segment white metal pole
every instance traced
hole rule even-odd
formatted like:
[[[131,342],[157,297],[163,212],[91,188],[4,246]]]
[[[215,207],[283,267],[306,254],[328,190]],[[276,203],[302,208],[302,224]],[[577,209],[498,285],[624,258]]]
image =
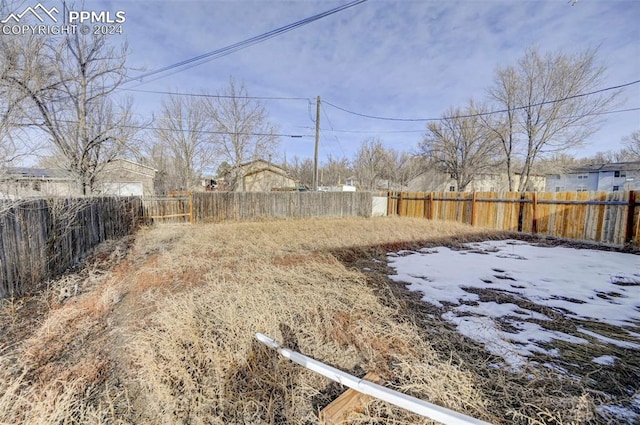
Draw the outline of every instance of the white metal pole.
[[[364,394],[372,396],[420,415],[442,423],[446,425],[490,425],[489,423],[425,401],[390,389],[374,383],[354,376],[299,353],[283,347],[278,343],[264,334],[255,333],[256,339],[268,346],[275,349],[284,357],[332,380]]]

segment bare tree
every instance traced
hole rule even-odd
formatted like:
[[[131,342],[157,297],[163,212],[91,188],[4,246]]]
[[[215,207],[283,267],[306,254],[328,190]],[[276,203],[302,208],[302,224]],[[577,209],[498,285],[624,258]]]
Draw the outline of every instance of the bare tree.
[[[235,173],[240,165],[246,162],[258,159],[271,160],[275,154],[278,146],[278,140],[275,127],[270,123],[266,109],[260,102],[250,98],[243,82],[239,85],[231,78],[228,84],[219,94],[208,98],[207,112],[210,118],[217,136],[215,141],[217,158],[225,161],[229,164],[231,172],[227,174],[230,186],[234,186],[239,176]]]
[[[88,194],[99,189],[99,177],[106,164],[124,154],[127,142],[137,130],[131,111],[131,102],[125,101],[117,105],[110,97],[126,77],[126,44],[119,49],[108,44],[106,36],[83,36],[79,32],[60,38],[31,40],[32,46],[7,57],[1,78],[4,84],[9,85],[19,93],[22,113],[47,134],[52,144],[52,153],[63,160],[59,167],[66,169],[78,178],[83,194]]]
[[[14,161],[20,156],[20,151],[16,145],[16,142],[13,136],[12,132],[10,119],[7,115],[9,111],[5,107],[5,105],[0,105],[3,110],[0,119],[0,177],[2,174],[2,170]],[[2,102],[2,93],[0,93],[0,102]]]
[[[165,177],[165,187],[174,189],[189,190],[199,185],[205,168],[211,165],[214,160],[214,147],[212,139],[211,126],[206,110],[206,104],[202,98],[172,95],[163,101],[159,120],[154,124],[153,129],[155,140],[150,150],[149,155],[154,167],[162,171]]]
[[[423,170],[425,166],[424,159],[418,155],[414,155],[406,152],[402,152],[391,149],[389,152],[394,165],[390,170],[390,181],[400,186],[396,189],[404,190],[412,179],[418,176]]]
[[[630,153],[636,160],[640,160],[640,130],[636,130],[628,136],[623,139],[626,143],[627,149]]]
[[[427,132],[418,147],[419,153],[433,164],[438,170],[451,176],[456,182],[458,191],[464,191],[469,184],[480,174],[495,166],[495,160],[498,150],[497,140],[494,133],[489,132],[482,124],[479,113],[483,112],[481,108],[476,108],[471,101],[469,106],[464,110],[457,108],[450,108],[439,122],[430,122],[427,126]]]
[[[391,176],[391,171],[395,166],[392,155],[383,145],[380,139],[376,138],[369,138],[362,141],[354,159],[352,164],[358,186],[362,190],[377,190],[381,180],[388,180]]]
[[[11,80],[13,78],[25,79],[29,77],[29,71],[25,65],[25,60],[32,59],[31,55],[25,57],[24,52],[37,51],[42,45],[42,40],[32,36],[23,36],[17,35],[9,37],[0,37],[0,168],[8,165],[22,156],[30,153],[29,146],[24,143],[23,130],[30,124],[23,117],[22,105],[25,96]],[[12,8],[3,2],[0,6],[0,16],[6,16]]]
[[[587,163],[597,164],[616,163],[621,162],[632,161],[636,158],[634,154],[629,150],[625,149],[620,150],[616,151],[609,150],[611,151],[598,152],[591,156],[584,159],[583,161]]]
[[[516,113],[518,89],[518,78],[514,68],[512,68],[498,69],[495,82],[493,87],[489,89],[489,96],[504,108],[504,112],[498,115],[494,114],[487,115],[479,113],[478,118],[489,132],[492,135],[496,138],[503,153],[504,157],[503,165],[507,175],[508,191],[514,191],[514,170],[516,167],[518,149],[516,130]]]
[[[501,140],[507,164],[511,163],[516,155],[521,155],[523,162],[518,190],[523,192],[527,187],[536,161],[546,154],[556,153],[582,145],[586,137],[598,129],[599,123],[595,116],[611,107],[619,91],[612,91],[586,96],[581,95],[594,91],[602,85],[605,67],[596,62],[596,50],[588,50],[572,55],[561,53],[542,55],[534,48],[529,48],[517,64],[498,69],[493,87],[489,91],[489,95],[498,107],[506,111],[497,119],[485,122]],[[509,175],[513,171],[508,167]],[[509,182],[514,181],[510,175]]]
[[[314,165],[313,160],[309,158],[301,159],[296,156],[294,156],[291,162],[287,165],[287,169],[298,183],[309,188],[312,186],[313,177],[314,169]]]
[[[535,172],[538,174],[546,175],[551,174],[564,174],[574,168],[584,165],[590,161],[584,160],[580,160],[569,154],[565,153],[558,153],[541,159],[537,162]]]
[[[355,175],[354,171],[348,159],[344,157],[338,158],[329,154],[320,169],[320,176],[319,180],[321,185],[328,185],[332,186],[345,184],[346,180]]]

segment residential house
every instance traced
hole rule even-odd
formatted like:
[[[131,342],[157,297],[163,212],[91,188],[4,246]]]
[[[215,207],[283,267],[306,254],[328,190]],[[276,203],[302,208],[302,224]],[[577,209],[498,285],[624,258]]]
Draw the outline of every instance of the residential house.
[[[105,195],[124,196],[154,196],[154,180],[157,172],[154,168],[125,159],[118,159],[105,165],[104,169],[100,175],[100,192]]]
[[[429,169],[409,181],[407,189],[410,192],[454,192],[458,191],[457,183],[449,174],[441,172],[435,169]],[[465,189],[466,192],[500,192],[509,190],[508,177],[506,173],[485,173],[477,176],[469,183]],[[529,180],[527,191],[545,191],[546,176],[532,175]],[[519,187],[521,175],[517,173],[513,177],[512,185],[515,191]]]
[[[243,192],[268,192],[273,190],[298,188],[296,180],[291,177],[285,169],[268,161],[259,159],[241,164],[237,167],[226,170],[221,176],[224,180],[224,184],[230,191]]]
[[[0,199],[15,199],[31,197],[43,197],[60,196],[64,197],[75,196],[79,193],[80,187],[76,180],[65,170],[59,169],[32,168],[26,167],[8,167],[0,171]]]
[[[607,191],[640,190],[640,161],[632,162],[609,163],[603,164],[594,164],[573,168],[564,173],[548,175],[547,178],[546,190],[550,192],[577,191]]]
[[[69,197],[82,196],[82,188],[77,179],[67,170],[57,169],[21,167],[11,167],[0,171],[0,199],[5,198],[13,199],[31,197],[49,197],[54,196]],[[99,194],[106,195],[129,196],[150,196],[154,194],[154,181],[156,169],[124,159],[118,159],[106,165],[104,170],[101,174],[97,187]]]

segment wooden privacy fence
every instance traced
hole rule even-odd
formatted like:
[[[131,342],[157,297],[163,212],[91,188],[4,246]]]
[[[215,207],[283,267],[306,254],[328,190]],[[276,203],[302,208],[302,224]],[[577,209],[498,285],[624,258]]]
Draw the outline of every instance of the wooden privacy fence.
[[[371,216],[372,194],[367,192],[270,192],[266,193],[238,192],[199,192],[183,196],[159,198],[142,198],[142,217],[147,220],[160,221],[187,222],[203,221],[210,222],[218,222],[230,220],[249,220],[275,218],[334,217],[362,216],[367,217]]]
[[[156,221],[165,222],[188,222],[193,223],[194,219],[193,212],[193,193],[188,193],[176,196],[164,197],[146,197],[141,199],[142,210],[141,213],[141,219],[147,223]]]
[[[615,192],[573,192],[543,193],[529,192],[522,194],[518,192],[426,193],[388,192],[388,215],[394,215],[454,221],[501,230],[515,231],[564,238],[620,245],[629,244],[640,245],[640,191]]]
[[[69,199],[38,199],[19,201],[0,201],[0,298],[20,295],[32,289],[38,282],[57,275],[77,264],[94,247],[104,240],[126,236],[134,231],[141,206],[139,198],[90,197]]]

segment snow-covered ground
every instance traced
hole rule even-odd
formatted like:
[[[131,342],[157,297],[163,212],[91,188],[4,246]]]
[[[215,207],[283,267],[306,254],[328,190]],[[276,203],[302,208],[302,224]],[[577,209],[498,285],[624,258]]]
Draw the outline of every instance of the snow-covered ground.
[[[557,356],[557,350],[544,348],[541,344],[557,340],[577,344],[588,344],[592,341],[640,351],[640,255],[563,247],[542,247],[515,240],[468,243],[463,250],[453,250],[447,247],[425,248],[419,251],[404,251],[388,254],[389,265],[396,271],[391,279],[408,284],[408,289],[422,292],[424,301],[442,309],[442,317],[456,326],[459,332],[483,345],[488,351],[503,358],[510,369],[518,370],[534,352]],[[549,313],[577,320],[579,332],[571,334],[545,328],[540,323],[553,320]],[[603,335],[580,325],[580,321],[604,323],[619,328],[619,336]],[[488,301],[481,302],[478,291],[489,289],[508,295],[515,303]],[[618,357],[604,353],[591,359],[597,365],[615,365]],[[544,308],[525,308],[529,302]]]

